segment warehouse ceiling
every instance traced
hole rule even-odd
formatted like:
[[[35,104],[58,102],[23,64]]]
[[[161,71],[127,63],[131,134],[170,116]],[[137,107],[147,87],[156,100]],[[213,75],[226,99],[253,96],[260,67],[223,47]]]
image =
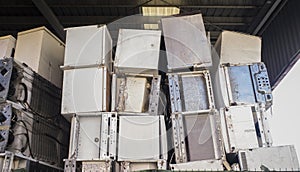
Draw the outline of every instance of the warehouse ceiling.
[[[77,26],[95,24],[105,24],[110,23],[127,16],[138,14],[142,15],[143,7],[175,7],[179,9],[179,15],[191,14],[200,12],[203,14],[206,30],[211,32],[211,41],[215,42],[219,34],[223,30],[229,30],[255,34],[257,33],[265,19],[265,17],[276,3],[276,0],[2,0],[0,3],[0,36],[11,34],[16,36],[17,32],[41,26],[45,26],[51,30],[62,39],[66,36],[62,28]],[[129,28],[136,28],[136,25],[150,28],[157,27],[150,25],[158,22],[159,18],[149,20],[148,15],[147,18],[139,21],[131,20],[127,20],[123,25]],[[160,12],[159,15],[165,14]]]

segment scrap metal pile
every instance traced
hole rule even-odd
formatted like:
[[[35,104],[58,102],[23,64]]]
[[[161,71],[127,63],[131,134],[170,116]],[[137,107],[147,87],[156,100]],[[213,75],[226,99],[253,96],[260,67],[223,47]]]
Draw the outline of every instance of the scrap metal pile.
[[[271,132],[268,125],[268,112],[272,106],[272,93],[266,66],[261,61],[261,38],[231,31],[223,31],[214,47],[211,46],[205,30],[201,14],[161,18],[159,30],[140,30],[121,28],[118,33],[118,38],[115,47],[107,25],[96,25],[67,28],[66,45],[44,27],[18,33],[18,42],[10,37],[0,38],[0,170],[5,171],[17,170],[38,171],[58,171],[63,170],[67,172],[116,171],[163,170],[188,171],[259,170],[300,170],[294,146],[272,146]]]
[[[133,171],[154,169],[159,170],[169,169],[174,170],[277,170],[285,169],[290,170],[300,169],[294,146],[272,146],[272,140],[268,124],[267,110],[272,106],[272,95],[266,67],[261,61],[261,41],[259,37],[228,31],[223,31],[214,48],[211,47],[207,38],[201,14],[187,16],[165,18],[161,19],[162,30],[146,30],[120,29],[113,61],[113,45],[107,26],[86,26],[67,29],[66,49],[63,69],[64,73],[62,105],[62,114],[72,122],[69,154],[69,158],[65,160],[65,171]]]
[[[25,46],[35,44],[35,42],[22,40],[22,31],[19,37],[18,44],[15,55],[19,54],[18,57],[12,58],[15,47],[16,40],[10,36],[0,38],[0,52],[3,55],[0,60],[0,171],[7,172],[16,170],[33,171],[61,171],[64,165],[62,159],[67,158],[69,143],[70,123],[60,114],[61,100],[61,89],[47,79],[43,77],[26,64],[33,66],[31,63],[21,63],[19,58],[27,57],[38,58],[33,56],[29,56],[23,51]],[[36,31],[32,30],[27,33],[36,35]],[[31,61],[38,64],[38,59],[32,60]],[[47,30],[40,30],[38,31],[46,32],[44,35],[47,34]],[[25,50],[31,54],[36,52]],[[40,51],[35,46],[36,51]],[[57,45],[61,46],[59,42]]]

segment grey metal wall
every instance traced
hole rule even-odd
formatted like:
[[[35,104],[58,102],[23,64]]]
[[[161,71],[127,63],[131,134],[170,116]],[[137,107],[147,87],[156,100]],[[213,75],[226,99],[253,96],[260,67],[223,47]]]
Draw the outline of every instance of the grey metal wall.
[[[299,54],[300,46],[300,0],[288,0],[287,2],[276,16],[267,27],[262,34],[263,43],[262,48],[262,59],[267,66],[272,86],[274,89],[281,80],[297,60],[300,56]]]

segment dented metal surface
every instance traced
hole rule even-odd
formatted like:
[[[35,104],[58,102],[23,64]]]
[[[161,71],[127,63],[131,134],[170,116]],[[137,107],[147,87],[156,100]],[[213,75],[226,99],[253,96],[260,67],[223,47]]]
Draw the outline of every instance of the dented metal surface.
[[[211,84],[210,75],[208,70],[201,71],[181,73],[172,73],[168,74],[169,89],[171,106],[172,113],[179,112],[183,112],[190,113],[203,111],[213,109],[214,107],[214,101]]]
[[[203,19],[201,14],[195,14],[197,15],[192,15],[177,17],[162,18],[162,25],[164,36],[166,48],[167,57],[168,61],[168,70],[176,70],[184,68],[188,68],[193,66],[198,65],[202,67],[206,67],[211,66],[211,54],[210,45],[206,36]]]
[[[264,63],[252,63],[254,64],[242,65],[224,65],[222,66],[225,77],[225,81],[223,80],[220,82],[225,82],[227,88],[229,103],[231,105],[236,105],[249,104],[260,103],[264,104],[267,109],[272,105],[272,98],[271,87],[269,81],[268,74]],[[225,94],[227,93],[222,93]]]

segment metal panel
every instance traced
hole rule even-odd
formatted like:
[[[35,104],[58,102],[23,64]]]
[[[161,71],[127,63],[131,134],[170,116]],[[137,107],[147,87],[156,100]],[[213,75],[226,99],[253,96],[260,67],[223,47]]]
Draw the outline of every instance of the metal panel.
[[[149,98],[149,94],[146,87],[147,87],[147,80],[146,78],[132,77],[126,77],[126,81],[125,100],[125,106],[124,111],[129,112],[145,112],[145,106],[147,98]]]
[[[1,37],[0,38],[0,58],[9,57],[13,57],[14,53],[15,46],[16,40],[13,36],[9,35]]]
[[[101,26],[97,25],[90,25],[92,26],[75,27],[71,28],[67,28],[66,48],[64,66],[76,66],[97,65],[101,65],[99,64],[105,65],[111,72],[112,54],[112,40],[108,31],[106,25]]]
[[[45,120],[45,116],[44,118],[34,114],[31,118],[35,118],[32,125],[32,135],[30,139],[31,149],[32,154],[35,159],[53,164],[57,166],[62,166],[62,159],[67,157],[68,149],[69,125],[63,117],[58,115],[56,119]],[[31,156],[30,153],[25,154],[29,157]],[[19,133],[14,133],[17,137]],[[25,132],[23,127],[22,133]]]
[[[223,109],[220,111],[223,125],[222,127],[224,141],[226,142],[225,147],[225,149],[227,153],[236,152],[241,149],[246,149],[255,148],[259,147],[254,120],[254,115],[252,111],[252,106],[250,105],[246,105],[242,106],[232,106],[228,108]]]
[[[148,91],[149,84],[146,77],[142,77],[122,76],[124,77],[119,77],[114,80],[116,88],[114,89],[117,93],[115,94],[116,98],[115,99],[116,103],[113,103],[117,106],[114,108],[113,106],[113,109],[115,109],[119,112],[139,112],[139,113],[148,111],[149,93],[149,89]]]
[[[258,140],[260,147],[267,147],[272,146],[273,141],[272,138],[268,122],[268,115],[267,115],[265,106],[263,104],[259,104],[261,105],[255,107],[255,110],[253,110],[253,114],[255,125],[257,132]]]
[[[299,164],[295,148],[293,147],[295,146],[280,146],[274,147],[260,148],[248,150],[240,150],[238,156],[239,156],[239,160],[240,166],[242,171],[246,170],[253,171],[296,171],[300,170]]]
[[[149,113],[153,115],[162,114],[162,111],[165,110],[161,108],[163,108],[160,104],[164,102],[160,102],[161,100],[160,94],[161,94],[160,90],[161,76],[154,76],[152,80],[151,86],[151,90],[149,99]]]
[[[196,15],[191,15],[182,17],[178,17],[164,18],[161,20],[163,29],[168,61],[168,69],[170,70],[182,68],[188,68],[195,65],[206,66],[211,66],[211,55],[210,46],[207,39],[203,21],[201,13]]]
[[[42,114],[40,114],[29,112],[29,109],[25,111],[23,107],[16,103],[12,103],[13,107],[13,112],[14,116],[13,118],[15,123],[11,127],[12,135],[10,136],[11,142],[8,146],[6,150],[10,151],[14,153],[19,153],[27,157],[32,157],[36,160],[45,162],[50,163],[56,166],[62,166],[62,162],[61,160],[67,157],[67,152],[69,132],[69,125],[66,121],[62,116],[57,116],[54,118],[48,118]]]
[[[183,108],[186,111],[195,111],[209,109],[209,104],[207,91],[206,82],[204,75],[200,74],[201,75],[183,75],[181,78],[182,90],[181,95],[184,101]]]
[[[165,121],[165,116],[161,115],[159,119],[160,119],[160,151],[161,157],[160,155],[161,160],[159,161],[158,162],[158,167],[161,168],[166,168],[167,164],[167,162],[166,162],[168,158],[168,138]]]
[[[82,116],[84,115],[79,116],[78,121],[79,119],[79,137],[74,139],[78,139],[78,152],[77,159],[85,160],[89,160],[98,159],[100,158],[100,149],[101,121],[101,114],[100,114],[96,116]]]
[[[69,159],[65,162],[68,163],[73,159],[78,161],[87,160],[85,161],[98,160],[105,161],[114,160],[116,157],[117,133],[117,114],[112,112],[98,112],[96,113],[80,113],[73,117],[72,122],[71,135],[70,142],[69,155]]]
[[[18,37],[16,47],[15,55],[15,59],[20,62],[28,65],[34,71],[55,85],[60,88],[62,87],[62,80],[63,74],[59,67],[63,64],[64,52],[64,43],[60,40],[52,33],[45,27],[36,28],[18,33]]]
[[[103,161],[105,162],[93,161],[85,161],[83,162],[82,163],[82,172],[97,172],[104,171],[102,172],[106,171],[107,172],[112,171],[110,162],[109,161],[107,162]]]
[[[156,171],[161,170],[165,170],[167,169],[162,169],[158,168],[158,163],[156,162],[121,162],[119,167],[120,168],[115,171],[121,172],[138,171],[147,171],[151,170]]]
[[[110,81],[110,77],[106,67],[96,67],[92,68],[84,68],[68,70],[64,70],[64,81],[62,99],[62,114],[69,114],[83,112],[108,111],[109,107],[110,87],[109,89]]]
[[[209,113],[190,114],[186,115],[178,114],[171,114],[172,124],[172,138],[174,146],[175,155],[175,159],[176,163],[183,163],[191,161],[207,160],[211,160],[220,159],[223,153],[222,154],[221,145],[222,147],[220,132],[220,127],[216,119],[216,115]]]
[[[187,154],[185,136],[186,136],[185,133],[182,114],[173,114],[171,115],[172,125],[172,139],[174,147],[175,155],[175,162],[178,163],[182,163],[187,162]]]
[[[169,85],[171,107],[172,113],[178,112],[182,112],[182,106],[181,101],[182,101],[180,96],[179,79],[178,75],[174,74],[175,75],[168,75],[168,79]]]
[[[65,168],[70,168],[70,169],[74,168],[75,165],[69,166],[72,164],[76,164],[76,160],[78,153],[78,146],[79,128],[79,121],[76,115],[74,115],[71,119],[70,135],[69,144],[69,150],[68,159],[65,160]]]
[[[118,161],[127,161],[150,160],[158,160],[160,156],[160,142],[159,129],[160,131],[159,124],[159,116],[120,116],[119,126],[118,155]]]
[[[20,102],[26,108],[35,113],[37,113],[47,118],[52,118],[56,116],[60,115],[61,97],[61,90],[53,84],[44,78],[37,74],[30,68],[23,64],[14,61],[14,62],[10,84],[8,99],[14,102]]]
[[[268,75],[266,67],[263,63],[258,63],[260,64],[254,64],[250,66],[250,69],[254,86],[254,90],[256,95],[256,102],[263,103],[265,103],[267,108],[272,105],[272,93]]]
[[[236,32],[228,31],[223,31],[220,35],[215,45],[215,49],[217,50],[220,60],[220,64],[224,64],[228,63],[233,64],[241,64],[256,63],[261,62],[261,38],[256,36],[244,34]]]
[[[119,72],[124,72],[129,73],[127,72],[138,73],[149,73],[158,74],[159,66],[160,43],[161,35],[161,31],[140,30],[120,29],[118,39],[114,66],[118,69]]]
[[[148,170],[161,171],[159,170],[165,171],[167,168],[166,160],[160,160],[156,161],[149,161],[131,162],[121,162],[117,164],[116,165],[116,171],[120,172],[137,171],[150,171]]]
[[[275,88],[277,84],[278,84],[299,58],[300,40],[300,27],[299,18],[300,12],[298,7],[300,6],[300,1],[292,0],[294,1],[288,1],[282,9],[277,14],[266,26],[267,28],[263,31],[262,36],[263,39],[262,58],[266,65],[267,65],[270,76],[270,80],[272,88]]]
[[[117,111],[118,99],[119,95],[119,91],[118,89],[120,88],[118,88],[120,84],[117,83],[118,79],[117,81],[117,76],[116,74],[112,74],[111,81],[111,111],[113,112]]]
[[[184,121],[184,129],[185,127],[187,145],[188,159],[190,161],[204,160],[215,159],[215,150],[214,146],[215,128],[212,128],[211,123],[210,115],[187,115],[183,117]]]
[[[221,160],[203,160],[201,161],[197,161],[184,163],[176,164],[170,164],[170,166],[171,170],[176,171],[222,171],[224,170],[223,165],[223,161]]]
[[[161,87],[161,76],[157,75],[130,74],[118,75],[114,74],[112,78],[112,100],[111,107],[112,111],[131,113],[147,113],[155,115],[162,114],[164,109],[165,101],[162,99],[164,98],[160,89]]]
[[[252,81],[250,72],[248,64],[244,66],[234,66],[226,67],[224,68],[226,76],[227,82],[227,87],[229,95],[230,104],[251,104],[255,103],[255,94],[254,96]]]
[[[59,172],[64,170],[62,169],[49,163],[47,163],[30,158],[23,155],[19,153],[15,153],[7,151],[5,153],[1,153],[0,156],[0,168],[2,172],[21,171],[40,171],[55,172]]]
[[[7,97],[9,90],[10,83],[13,67],[13,60],[12,58],[9,58],[5,59],[1,59],[0,62],[0,102],[4,101],[8,98]]]
[[[205,70],[198,72],[192,72],[172,74],[168,75],[169,86],[171,107],[172,113],[177,112],[197,112],[214,108],[214,103],[212,89],[209,72]]]
[[[226,82],[227,87],[228,97],[230,105],[237,105],[246,104],[261,103],[265,105],[267,109],[272,105],[272,94],[267,71],[264,63],[255,63],[250,65],[228,66],[223,66],[225,76],[225,80],[220,81],[222,82]]]
[[[213,66],[210,68],[209,69],[211,76],[211,80],[214,93],[215,107],[217,109],[224,108],[222,107],[227,107],[230,105],[228,95],[227,85],[225,72],[223,68],[220,66],[219,59],[217,56],[217,53],[214,49],[212,52],[213,59],[212,57],[213,62]]]
[[[100,159],[103,160],[107,160],[116,159],[117,139],[117,114],[115,113],[110,113],[112,112],[108,113],[102,113],[101,133],[101,140],[100,155]]]

